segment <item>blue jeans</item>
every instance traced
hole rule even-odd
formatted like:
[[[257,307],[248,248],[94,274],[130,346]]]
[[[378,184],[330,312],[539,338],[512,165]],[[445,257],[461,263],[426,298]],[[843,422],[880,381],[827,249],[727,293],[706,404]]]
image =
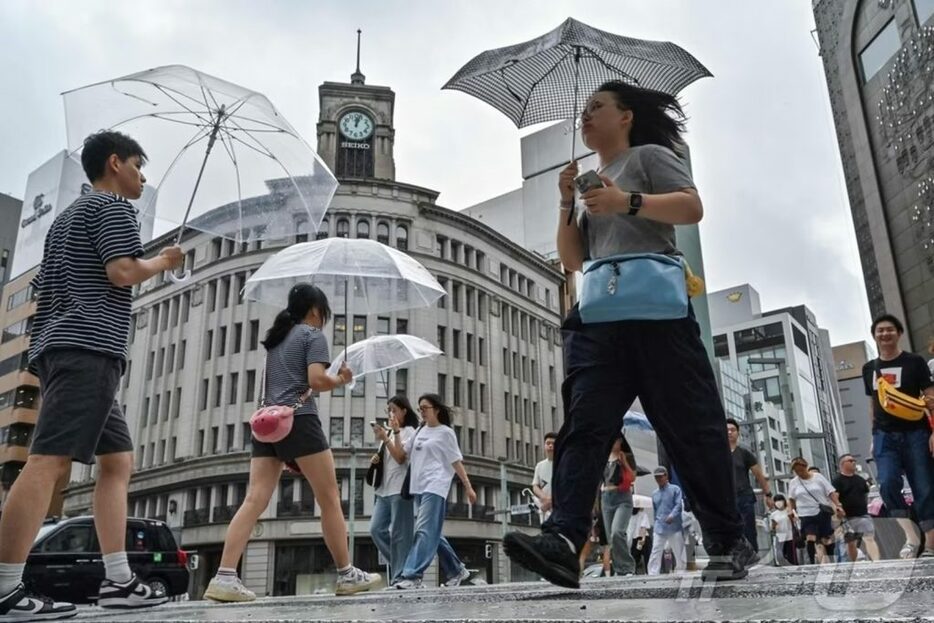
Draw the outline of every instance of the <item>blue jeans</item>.
[[[378,550],[389,563],[391,575],[390,584],[400,577],[407,556],[412,546],[414,538],[414,518],[413,501],[403,499],[400,494],[385,496],[376,495],[374,508],[370,524],[370,534]]]
[[[605,529],[607,533],[607,539],[611,547],[613,568],[617,575],[635,574],[635,562],[630,551],[628,529],[633,510],[633,496],[630,492],[610,491],[602,491],[602,509]]]
[[[737,508],[743,523],[743,529],[745,537],[757,552],[759,548],[757,538],[756,498],[754,493],[745,493],[737,494]]]
[[[435,494],[427,493],[414,495],[416,516],[414,542],[408,554],[401,575],[405,579],[420,579],[437,554],[442,575],[445,581],[461,573],[464,566],[447,540],[442,534],[443,524],[446,511],[446,499]]]
[[[908,507],[902,496],[902,474],[904,473],[912,490],[915,511],[922,530],[926,531],[934,529],[934,461],[927,446],[931,431],[919,429],[914,431],[902,432],[888,432],[879,430],[873,431],[873,455],[877,465],[881,496],[886,508],[893,517],[908,517]]]

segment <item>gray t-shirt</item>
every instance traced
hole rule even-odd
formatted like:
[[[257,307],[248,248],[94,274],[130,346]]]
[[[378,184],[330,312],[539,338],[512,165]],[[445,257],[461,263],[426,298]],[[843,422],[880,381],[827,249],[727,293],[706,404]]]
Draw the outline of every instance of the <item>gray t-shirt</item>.
[[[276,405],[290,406],[296,403],[299,397],[309,389],[307,368],[317,362],[329,367],[329,353],[327,341],[322,332],[306,324],[297,324],[291,330],[284,340],[267,353],[266,366],[265,404],[269,406]],[[310,396],[302,406],[294,414],[318,414],[314,398]]]
[[[680,255],[676,247],[674,226],[644,218],[625,214],[599,215],[588,214],[581,203],[579,213],[579,223],[582,234],[585,258],[594,259],[625,253],[653,253]],[[603,168],[600,173],[613,181],[623,191],[650,194],[662,194],[695,187],[686,162],[668,148],[653,144],[633,147]]]

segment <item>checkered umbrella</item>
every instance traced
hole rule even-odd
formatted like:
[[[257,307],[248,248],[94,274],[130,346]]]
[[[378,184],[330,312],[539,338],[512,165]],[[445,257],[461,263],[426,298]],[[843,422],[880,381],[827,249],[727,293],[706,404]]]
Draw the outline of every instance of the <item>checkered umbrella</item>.
[[[695,80],[713,75],[689,53],[673,43],[641,40],[610,34],[569,18],[556,29],[538,38],[522,43],[484,52],[475,57],[456,73],[442,88],[463,91],[488,103],[505,114],[519,128],[543,122],[577,118],[590,94],[606,81],[619,80],[648,89],[675,94]],[[572,160],[574,141],[572,135]]]

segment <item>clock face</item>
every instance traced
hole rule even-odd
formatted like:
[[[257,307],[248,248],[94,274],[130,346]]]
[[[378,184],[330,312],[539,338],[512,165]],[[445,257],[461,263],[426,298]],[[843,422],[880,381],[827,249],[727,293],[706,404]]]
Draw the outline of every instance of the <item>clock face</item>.
[[[363,141],[370,137],[373,132],[374,126],[373,120],[365,113],[357,111],[352,111],[342,116],[339,122],[339,127],[341,132],[346,138],[356,141]]]

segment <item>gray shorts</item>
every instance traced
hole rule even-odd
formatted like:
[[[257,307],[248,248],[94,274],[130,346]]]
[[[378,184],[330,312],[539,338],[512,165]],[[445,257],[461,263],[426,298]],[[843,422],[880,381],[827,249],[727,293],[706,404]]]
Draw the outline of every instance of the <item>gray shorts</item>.
[[[66,456],[81,463],[92,464],[96,455],[133,451],[133,446],[124,415],[115,399],[123,369],[123,362],[117,358],[83,349],[57,349],[43,352],[36,361],[42,401],[29,454],[41,455]]]
[[[874,536],[874,529],[873,520],[871,516],[867,515],[865,516],[847,517],[843,526],[846,536],[851,540],[855,540],[860,537],[865,536]]]

